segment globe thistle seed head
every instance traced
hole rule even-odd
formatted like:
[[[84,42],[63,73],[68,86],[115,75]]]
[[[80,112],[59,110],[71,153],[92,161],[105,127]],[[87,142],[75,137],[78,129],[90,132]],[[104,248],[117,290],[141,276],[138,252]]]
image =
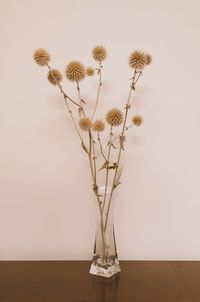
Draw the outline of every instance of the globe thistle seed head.
[[[57,85],[57,81],[59,83],[62,81],[63,77],[60,71],[56,69],[53,69],[48,72],[48,76],[47,77],[49,82],[53,85]]]
[[[130,67],[134,69],[141,70],[145,67],[146,63],[146,55],[141,51],[137,50],[131,54],[129,58],[129,63]]]
[[[88,67],[86,70],[86,74],[89,76],[93,76],[95,72],[94,68],[92,67]]]
[[[47,65],[50,61],[51,58],[49,53],[46,50],[42,49],[37,49],[34,53],[34,59],[37,64],[41,66],[43,66]]]
[[[105,60],[107,56],[107,52],[105,48],[106,47],[104,47],[100,45],[99,45],[95,47],[92,52],[93,56],[93,58],[97,61],[101,61]]]
[[[150,65],[152,61],[152,56],[151,55],[147,53],[146,56],[146,65]]]
[[[80,128],[84,131],[89,131],[92,127],[92,122],[90,118],[88,117],[84,117],[80,119],[79,124]]]
[[[122,123],[123,119],[123,115],[122,111],[117,108],[114,108],[110,110],[106,115],[106,119],[107,123],[111,125],[112,126],[118,126]]]
[[[80,81],[84,79],[85,75],[85,68],[83,64],[78,61],[72,61],[67,65],[65,73],[68,80],[73,81],[79,82]]]
[[[142,116],[138,115],[137,115],[133,117],[132,121],[134,125],[139,126],[142,124],[143,120]]]
[[[103,121],[101,120],[97,120],[93,123],[92,127],[94,131],[99,132],[103,132],[105,128],[105,125]]]

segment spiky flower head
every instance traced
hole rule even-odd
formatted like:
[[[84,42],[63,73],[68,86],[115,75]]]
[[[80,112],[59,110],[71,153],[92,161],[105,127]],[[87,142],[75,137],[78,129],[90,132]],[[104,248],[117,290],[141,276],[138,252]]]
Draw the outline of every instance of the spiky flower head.
[[[130,55],[129,59],[129,63],[130,67],[134,69],[141,70],[145,67],[146,63],[146,55],[141,51],[137,50],[135,51]]]
[[[63,77],[60,71],[56,69],[52,69],[48,72],[48,76],[47,77],[49,81],[52,85],[57,85],[57,81],[59,83],[62,81]]]
[[[72,61],[67,65],[65,73],[67,78],[71,81],[75,81],[78,82],[84,79],[85,75],[85,68],[82,63],[81,63],[78,61]]]
[[[80,128],[84,131],[89,131],[92,127],[92,122],[90,118],[88,117],[84,117],[80,119],[79,124]]]
[[[114,108],[107,112],[106,119],[107,123],[111,125],[112,126],[118,126],[122,123],[123,119],[123,115],[122,111],[117,108]]]
[[[41,66],[44,66],[48,64],[51,58],[49,53],[46,50],[42,49],[37,49],[34,53],[34,59],[37,64]]]
[[[93,58],[97,61],[101,61],[105,60],[107,56],[107,52],[105,48],[106,47],[101,46],[103,45],[99,45],[95,47],[92,52],[93,56]]]
[[[152,56],[151,55],[147,53],[146,56],[146,65],[147,65],[151,64],[152,60]]]
[[[132,121],[134,125],[139,126],[142,124],[143,120],[142,116],[138,115],[135,115],[132,120]]]
[[[93,126],[92,126],[94,131],[99,132],[100,132],[104,131],[105,127],[105,125],[103,121],[99,119],[100,120],[96,120],[93,124]]]
[[[93,76],[95,72],[94,68],[92,67],[88,67],[86,70],[86,74],[89,76]]]

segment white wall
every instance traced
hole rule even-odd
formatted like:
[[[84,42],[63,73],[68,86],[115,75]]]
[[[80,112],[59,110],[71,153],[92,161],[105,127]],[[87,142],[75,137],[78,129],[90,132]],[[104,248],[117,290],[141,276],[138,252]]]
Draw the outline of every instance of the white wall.
[[[167,0],[126,0],[122,1],[66,0],[49,1],[45,0],[0,0],[0,33],[1,37],[0,76],[1,81],[0,98],[1,143],[0,152],[0,259],[91,259],[94,237],[93,194],[90,189],[90,176],[86,158],[81,150],[61,96],[46,80],[46,70],[36,65],[31,58],[34,50],[40,47],[48,49],[52,56],[52,65],[63,71],[70,60],[79,59],[86,65],[92,65],[91,48],[100,43],[106,46],[108,54],[104,69],[104,92],[102,97],[101,114],[113,106],[122,106],[127,96],[131,71],[127,63],[127,59],[131,51],[139,48],[152,53],[153,63],[145,72],[134,97],[135,112],[144,115],[144,126],[131,131],[125,157],[124,181],[118,192],[116,203],[116,225],[118,249],[120,259],[200,259],[200,241],[199,237],[200,221],[200,94],[199,86],[200,48],[200,1]],[[96,81],[85,80],[82,85],[84,96],[92,102],[96,87]],[[65,85],[74,96],[74,89],[66,80]]]

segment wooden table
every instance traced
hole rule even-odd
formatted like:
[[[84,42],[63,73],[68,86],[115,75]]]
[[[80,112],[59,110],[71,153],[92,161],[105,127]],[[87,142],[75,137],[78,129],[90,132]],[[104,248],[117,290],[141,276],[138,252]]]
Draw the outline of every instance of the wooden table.
[[[122,273],[114,279],[107,279],[87,274],[90,266],[90,261],[6,261],[0,261],[0,302],[109,302],[192,302],[200,302],[200,262],[166,261],[121,261]]]

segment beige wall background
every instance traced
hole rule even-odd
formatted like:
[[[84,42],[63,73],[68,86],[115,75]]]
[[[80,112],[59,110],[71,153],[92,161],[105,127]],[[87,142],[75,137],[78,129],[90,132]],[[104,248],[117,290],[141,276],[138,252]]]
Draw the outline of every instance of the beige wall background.
[[[0,132],[1,143],[0,152],[0,260],[41,259],[91,259],[93,250],[95,221],[93,193],[90,188],[90,176],[87,160],[80,147],[61,96],[55,87],[51,86],[46,79],[46,69],[38,66],[33,62],[32,55],[35,49],[42,47],[48,49],[52,56],[52,66],[64,71],[67,63],[74,59],[80,59],[86,66],[94,64],[91,55],[92,48],[99,43],[106,46],[108,53],[103,72],[104,87],[99,114],[104,114],[109,107],[118,106],[122,108],[127,96],[131,71],[126,61],[132,50],[142,49],[151,53],[153,57],[152,66],[146,69],[133,100],[135,112],[144,115],[144,126],[130,130],[127,149],[123,159],[125,163],[122,185],[116,197],[115,217],[119,259],[173,259],[200,260],[200,241],[199,237],[200,221],[200,92],[199,88],[200,46],[200,12],[199,1],[165,0],[118,1],[66,0],[49,1],[45,0],[0,0],[1,63],[0,74],[1,85],[0,94]],[[81,86],[83,96],[92,102],[97,88],[96,80],[86,79]],[[75,88],[65,80],[65,86],[75,97]]]

